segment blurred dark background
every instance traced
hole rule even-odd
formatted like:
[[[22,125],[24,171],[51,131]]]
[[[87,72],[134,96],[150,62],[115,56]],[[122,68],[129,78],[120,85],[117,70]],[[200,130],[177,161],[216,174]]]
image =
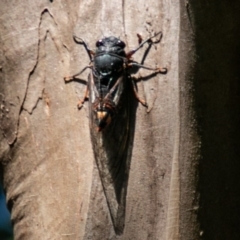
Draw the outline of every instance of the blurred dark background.
[[[13,234],[11,222],[10,218],[10,214],[6,206],[5,195],[1,183],[0,185],[0,240],[13,240]]]

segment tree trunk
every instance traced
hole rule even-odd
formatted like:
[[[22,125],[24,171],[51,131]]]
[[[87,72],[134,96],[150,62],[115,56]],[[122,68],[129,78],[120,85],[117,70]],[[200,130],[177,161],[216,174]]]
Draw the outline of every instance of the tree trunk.
[[[0,1],[0,61],[1,149],[1,170],[8,206],[11,211],[15,239],[172,239],[240,239],[238,207],[240,203],[239,158],[239,98],[239,68],[237,64],[239,56],[239,13],[240,3],[213,0],[204,2],[171,0],[127,1],[51,1],[21,2]],[[118,36],[127,44],[127,50],[134,49],[138,44],[136,34],[141,34],[144,39],[159,31],[163,32],[162,42],[151,49],[145,62],[149,66],[157,65],[168,68],[167,75],[158,75],[137,84],[139,95],[146,99],[149,106],[148,111],[139,104],[137,108],[126,201],[125,227],[122,235],[116,235],[94,157],[90,136],[88,120],[89,116],[87,104],[79,111],[76,104],[83,95],[85,86],[76,82],[65,84],[63,78],[78,72],[90,62],[83,47],[74,43],[72,35],[80,36],[94,49],[96,41],[104,36]],[[136,77],[148,75],[148,71],[142,70],[137,73]],[[143,51],[134,55],[134,60],[140,61]],[[86,71],[80,78],[87,79]]]

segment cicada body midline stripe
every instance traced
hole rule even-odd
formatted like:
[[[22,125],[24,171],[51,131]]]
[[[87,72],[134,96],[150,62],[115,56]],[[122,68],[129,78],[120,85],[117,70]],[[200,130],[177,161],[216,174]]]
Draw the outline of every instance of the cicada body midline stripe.
[[[89,48],[85,41],[78,37],[74,36],[74,41],[79,44],[83,45],[90,59],[90,64],[84,68],[78,73],[70,77],[65,77],[64,81],[73,81],[77,79],[76,77],[89,68],[91,71],[88,78],[86,91],[83,99],[79,101],[78,106],[80,110],[84,103],[89,98],[90,128],[92,144],[96,162],[103,188],[109,208],[114,228],[117,234],[121,234],[124,228],[126,197],[129,171],[134,131],[134,118],[132,112],[134,105],[132,101],[133,94],[142,105],[147,106],[147,103],[138,96],[135,83],[131,76],[131,72],[142,68],[153,71],[155,74],[159,73],[166,74],[167,68],[155,68],[147,67],[143,64],[148,53],[152,45],[160,42],[163,34],[160,31],[144,41],[138,34],[139,44],[137,48],[126,53],[124,49],[126,44],[118,38],[112,36],[101,39],[96,42],[96,50],[94,51]],[[132,55],[146,44],[149,44],[140,63],[132,61]],[[151,39],[158,38],[154,41]]]

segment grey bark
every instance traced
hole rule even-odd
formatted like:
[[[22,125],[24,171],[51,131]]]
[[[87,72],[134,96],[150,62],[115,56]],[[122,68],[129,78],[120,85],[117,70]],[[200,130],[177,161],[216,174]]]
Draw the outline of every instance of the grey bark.
[[[2,178],[14,227],[15,239],[180,239],[240,239],[239,214],[238,214],[240,182],[238,178],[239,168],[239,95],[239,69],[237,63],[239,52],[239,2],[209,1],[196,3],[195,1],[110,1],[44,1],[35,2],[25,1],[0,1],[0,62],[1,146],[0,150]],[[72,38],[72,33],[83,38],[94,48],[95,41],[104,36],[114,35],[125,41],[130,50],[137,45],[136,32],[146,37],[160,30],[164,33],[161,44],[151,51],[146,61],[149,66],[159,65],[168,68],[168,75],[159,75],[147,81],[138,83],[139,94],[145,98],[149,105],[149,112],[139,104],[137,111],[134,141],[128,186],[125,226],[124,233],[117,237],[114,231],[93,155],[89,132],[87,103],[82,110],[78,111],[76,104],[83,94],[85,86],[78,83],[65,84],[62,77],[74,74],[88,64],[88,57],[83,48],[75,44]],[[142,76],[147,75],[146,71],[141,70],[138,74]],[[136,53],[135,60],[141,60],[141,55]],[[81,77],[87,79],[87,72]]]

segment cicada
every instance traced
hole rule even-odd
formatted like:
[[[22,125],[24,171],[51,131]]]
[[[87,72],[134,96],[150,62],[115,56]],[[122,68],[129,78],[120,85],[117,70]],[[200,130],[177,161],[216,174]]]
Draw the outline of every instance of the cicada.
[[[155,74],[160,73],[165,74],[168,69],[159,67],[155,68],[145,66],[144,61],[152,45],[160,42],[162,37],[162,32],[158,32],[144,41],[138,34],[139,46],[135,49],[125,53],[124,49],[126,45],[123,41],[116,37],[112,36],[102,38],[96,42],[96,51],[91,50],[83,39],[74,36],[74,41],[79,44],[83,45],[90,59],[90,63],[78,73],[70,77],[64,77],[65,81],[73,81],[82,73],[87,69],[92,70],[88,77],[87,85],[84,97],[78,103],[78,108],[81,109],[85,101],[89,98],[90,130],[93,150],[103,188],[109,208],[114,228],[117,234],[122,234],[124,227],[125,211],[127,187],[132,148],[133,142],[135,114],[133,96],[144,106],[147,107],[147,103],[138,96],[135,80],[131,77],[131,73],[136,71],[141,68],[153,71]],[[146,44],[149,44],[140,63],[133,60],[131,56]],[[151,40],[156,37],[155,41]]]

